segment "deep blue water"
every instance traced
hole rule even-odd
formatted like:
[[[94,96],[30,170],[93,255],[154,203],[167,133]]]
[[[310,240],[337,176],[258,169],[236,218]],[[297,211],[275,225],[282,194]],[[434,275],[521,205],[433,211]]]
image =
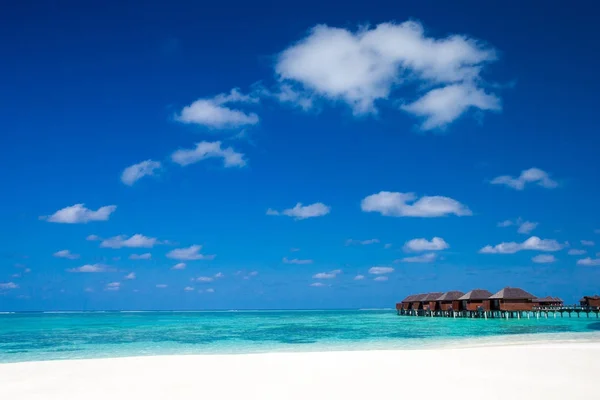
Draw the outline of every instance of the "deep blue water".
[[[559,334],[567,338],[600,332],[600,321],[595,318],[558,318],[495,320],[412,317],[398,317],[393,310],[380,311],[315,311],[221,312],[117,312],[0,314],[0,362],[149,355],[180,354],[250,353],[276,351],[300,351],[413,348],[451,343],[457,344],[506,335]]]

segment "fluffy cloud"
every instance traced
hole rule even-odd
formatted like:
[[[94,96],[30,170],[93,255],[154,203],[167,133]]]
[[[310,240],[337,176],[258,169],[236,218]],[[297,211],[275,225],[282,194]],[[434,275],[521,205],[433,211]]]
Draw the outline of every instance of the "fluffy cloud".
[[[179,115],[175,118],[180,122],[185,123],[202,125],[210,128],[219,129],[224,129],[239,128],[245,126],[256,125],[259,121],[259,117],[254,113],[246,112],[228,107],[231,104],[242,104],[255,103],[259,100],[256,97],[242,94],[239,90],[234,88],[229,94],[221,94],[211,98],[202,98],[183,108]]]
[[[169,258],[178,260],[182,261],[197,260],[210,260],[214,259],[217,255],[205,255],[200,253],[202,246],[200,245],[193,245],[187,248],[174,249],[165,255]]]
[[[538,226],[537,222],[524,221],[523,219],[519,217],[514,221],[510,220],[506,220],[501,222],[496,225],[499,227],[508,227],[513,225],[518,226],[517,232],[523,234],[528,234],[532,231]]]
[[[121,235],[106,239],[101,242],[100,247],[107,248],[111,248],[116,249],[125,247],[132,248],[150,248],[155,245],[161,243],[155,238],[147,237],[141,234],[135,234],[128,238],[124,235]]]
[[[590,257],[586,257],[588,258],[581,259],[577,261],[577,265],[588,266],[600,266],[600,258],[593,259]]]
[[[507,175],[497,177],[492,180],[491,184],[505,185],[516,190],[523,190],[528,183],[534,183],[542,187],[550,189],[558,187],[558,183],[550,178],[548,173],[538,168],[531,168],[521,172],[519,176],[515,178]]]
[[[70,224],[85,223],[96,221],[104,221],[108,220],[111,214],[116,210],[117,206],[115,205],[110,205],[101,207],[95,211],[85,207],[83,203],[82,203],[60,209],[50,216],[39,217],[53,223],[66,223]]]
[[[406,257],[400,260],[401,262],[412,263],[429,263],[433,262],[437,259],[437,255],[434,253],[427,253],[422,255],[411,257]]]
[[[144,253],[142,254],[131,254],[129,257],[129,259],[134,260],[147,260],[152,258],[152,257],[151,253]]]
[[[219,272],[215,274],[214,277],[218,279],[223,278],[225,275],[221,272]]]
[[[124,279],[129,280],[137,279],[136,278],[136,274],[133,272],[132,272],[128,274],[124,277]]]
[[[93,234],[86,236],[86,240],[91,241],[97,241],[102,239],[98,236]]]
[[[581,249],[570,249],[568,252],[569,255],[582,255],[586,253],[588,251]]]
[[[135,182],[145,176],[151,176],[155,174],[155,172],[161,168],[161,163],[156,161],[150,160],[146,160],[136,164],[132,165],[124,169],[121,175],[121,181],[125,184],[129,186],[133,185]]]
[[[378,275],[388,274],[393,272],[394,270],[395,269],[391,267],[375,266],[376,267],[371,267],[368,272],[371,274]]]
[[[361,280],[365,279],[365,276],[363,275],[359,275],[361,274],[357,275],[354,278],[354,280]]]
[[[345,29],[319,25],[314,27],[305,38],[289,47],[278,56],[275,69],[280,82],[287,85],[292,84],[298,87],[293,93],[300,99],[319,97],[348,104],[356,115],[377,113],[375,102],[395,98],[401,86],[408,84],[401,94],[407,93],[407,89],[415,86],[432,88],[429,92],[410,104],[402,107],[405,111],[426,118],[421,128],[428,129],[442,127],[455,120],[471,107],[482,110],[500,110],[500,101],[495,95],[486,93],[477,85],[481,82],[480,71],[489,63],[496,59],[496,51],[469,37],[456,35],[438,39],[426,36],[424,29],[418,22],[409,21],[402,23],[382,23],[373,28],[364,27],[355,32]]]
[[[406,193],[382,191],[366,197],[361,201],[361,209],[365,212],[378,212],[385,216],[402,217],[439,217],[452,214],[459,216],[469,216],[473,214],[468,208],[459,202],[451,198],[440,196],[424,196],[419,198],[413,193]]]
[[[299,265],[312,264],[314,260],[310,259],[296,259],[298,258],[290,259],[289,259],[285,257],[281,260],[286,264],[295,264]]]
[[[372,279],[375,281],[387,281],[389,278],[386,276],[379,276]]]
[[[304,206],[300,203],[297,203],[293,208],[287,209],[280,212],[269,208],[266,213],[268,215],[283,215],[295,218],[295,219],[299,220],[316,217],[320,217],[329,214],[331,208],[322,203],[315,203],[310,205]]]
[[[110,291],[117,291],[120,289],[121,285],[121,283],[119,282],[111,282],[113,283],[109,283],[105,286],[105,290]]]
[[[68,272],[79,273],[95,273],[108,271],[106,267],[100,264],[87,264],[80,267],[69,269],[67,269]]]
[[[324,272],[318,273],[314,275],[313,276],[314,279],[330,279],[334,278],[343,271],[340,270],[338,269],[327,272]]]
[[[442,238],[438,237],[435,237],[430,241],[424,238],[419,238],[413,239],[405,243],[404,248],[403,246],[404,251],[410,252],[433,251],[437,251],[444,250],[450,247],[446,241]]]
[[[19,288],[19,286],[13,282],[7,282],[5,283],[0,283],[0,289],[15,289]]]
[[[72,253],[68,250],[62,250],[55,252],[53,255],[54,257],[70,259],[77,259],[81,256],[78,254],[74,254]]]
[[[553,239],[541,239],[535,236],[533,236],[521,243],[511,242],[504,242],[494,246],[488,245],[479,250],[479,253],[490,254],[512,254],[522,250],[546,251],[551,252],[561,250],[564,246]]]
[[[375,244],[380,242],[379,239],[356,240],[353,239],[349,239],[345,242],[347,246],[352,245],[366,245]]]
[[[223,148],[221,141],[209,142],[203,141],[196,144],[196,147],[192,149],[181,149],[174,152],[171,156],[172,161],[182,166],[187,166],[209,158],[219,158],[223,159],[224,167],[242,167],[246,165],[246,161],[244,158],[244,154],[237,152],[231,147]]]
[[[189,286],[188,286],[184,288],[184,291],[189,291],[187,292],[194,291],[194,288]]]
[[[581,244],[584,246],[594,246],[595,244],[595,242],[590,240],[581,240]]]
[[[182,270],[186,268],[186,264],[182,262],[174,265],[171,269],[176,270]]]
[[[556,259],[554,255],[545,254],[541,254],[532,258],[532,261],[535,263],[552,263],[556,261]]]

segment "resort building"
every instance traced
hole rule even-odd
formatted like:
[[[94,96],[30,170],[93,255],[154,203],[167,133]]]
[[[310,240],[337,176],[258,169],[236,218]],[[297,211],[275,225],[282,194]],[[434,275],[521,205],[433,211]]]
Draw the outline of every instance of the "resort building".
[[[557,297],[556,297],[546,296],[548,297],[541,298],[537,298],[533,299],[534,307],[559,307],[563,306],[563,300]]]
[[[539,304],[532,301],[537,297],[519,288],[506,287],[489,297],[491,301],[491,310],[496,311],[529,311]]]
[[[441,292],[432,292],[425,295],[422,300],[423,304],[423,309],[430,311],[437,311],[436,307],[437,301],[438,298],[444,294]]]
[[[436,310],[445,311],[458,311],[460,307],[460,302],[459,298],[465,294],[460,291],[449,291],[437,298]]]
[[[580,304],[582,307],[591,308],[600,308],[600,297],[599,295],[595,295],[593,296],[585,296],[580,300]]]
[[[486,311],[490,311],[490,301],[489,299],[492,293],[486,290],[482,289],[475,289],[468,292],[462,296],[457,299],[460,301],[459,306],[459,311],[480,311],[478,310]]]

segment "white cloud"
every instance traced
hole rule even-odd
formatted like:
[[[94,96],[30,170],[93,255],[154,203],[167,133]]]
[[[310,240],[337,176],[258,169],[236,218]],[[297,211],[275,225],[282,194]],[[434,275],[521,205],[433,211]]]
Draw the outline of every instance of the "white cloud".
[[[520,223],[520,224],[517,232],[523,234],[528,234],[532,231],[537,227],[538,223],[534,222],[526,221],[524,221]]]
[[[116,291],[120,290],[121,284],[120,282],[110,282],[112,283],[108,283],[105,287],[105,290],[110,291]]]
[[[359,275],[361,274],[357,275],[354,278],[354,280],[362,280],[366,277],[363,275]]]
[[[74,254],[72,253],[68,250],[62,250],[55,252],[53,255],[54,257],[70,259],[77,259],[81,256],[78,254]]]
[[[581,244],[584,246],[594,246],[595,244],[595,242],[590,240],[581,240]]]
[[[290,259],[289,259],[285,257],[281,260],[286,264],[295,264],[299,265],[312,264],[313,262],[313,260],[309,259],[296,259],[298,258]]]
[[[152,257],[151,253],[144,253],[142,254],[131,254],[129,257],[129,259],[134,260],[148,260],[152,258]]]
[[[172,161],[182,166],[187,166],[209,158],[222,158],[224,163],[224,167],[242,167],[246,165],[246,161],[243,153],[236,152],[232,147],[222,148],[222,144],[221,141],[209,142],[203,141],[196,144],[196,147],[192,149],[180,149],[174,152],[171,156]]]
[[[313,276],[314,279],[330,279],[334,278],[343,271],[340,270],[338,269],[327,272],[324,272],[318,273],[314,275]]]
[[[223,276],[225,275],[221,272],[219,272],[215,274],[214,277],[218,279],[225,277]]]
[[[527,183],[535,183],[540,186],[549,189],[558,187],[558,183],[550,178],[548,173],[538,168],[530,168],[522,171],[520,175],[516,178],[506,175],[497,177],[492,180],[491,184],[505,185],[516,190],[523,190]]]
[[[588,251],[581,249],[570,249],[568,252],[569,255],[582,255],[586,253]]]
[[[147,237],[141,234],[135,234],[128,238],[126,235],[121,235],[106,239],[101,242],[100,247],[107,248],[111,248],[116,249],[125,247],[132,248],[151,248],[155,245],[161,243],[155,238]]]
[[[419,238],[413,239],[405,243],[404,248],[403,246],[404,251],[410,252],[433,251],[438,251],[447,249],[451,246],[442,238],[438,237],[432,237],[434,238],[430,241],[424,238]]]
[[[412,257],[406,257],[400,260],[401,262],[414,263],[429,263],[433,262],[437,259],[437,255],[434,253],[427,253],[425,254]]]
[[[295,219],[300,220],[315,217],[320,217],[329,214],[331,208],[322,203],[315,203],[310,205],[304,206],[300,203],[297,203],[293,208],[287,209],[280,212],[269,208],[266,213],[268,215],[283,215],[295,218]]]
[[[380,275],[392,273],[394,270],[395,269],[391,267],[375,266],[376,267],[371,267],[368,272],[371,274]]]
[[[102,239],[98,236],[93,234],[86,236],[86,240],[91,241],[97,241]]]
[[[19,288],[19,285],[18,285],[13,282],[8,282],[4,283],[0,283],[0,289],[15,289]]]
[[[554,255],[545,254],[541,254],[532,258],[532,261],[536,263],[552,263],[556,261],[556,259]]]
[[[160,289],[168,287],[168,285],[166,284],[156,284],[155,286]]]
[[[182,262],[174,265],[171,269],[176,270],[182,270],[186,268],[186,264]]]
[[[564,246],[553,239],[541,239],[535,236],[533,236],[521,243],[511,242],[504,242],[494,246],[488,245],[479,250],[479,253],[490,254],[512,254],[522,250],[547,251],[551,252],[561,250]]]
[[[459,216],[469,216],[473,214],[466,206],[455,200],[447,197],[439,196],[424,196],[419,198],[413,193],[406,193],[382,191],[366,197],[361,201],[361,209],[365,212],[378,212],[385,216],[402,217],[439,217],[452,214]],[[406,204],[411,202],[413,204]]]
[[[323,287],[326,285],[321,282],[315,282],[311,284],[308,286],[315,287]]]
[[[87,264],[77,268],[67,269],[68,272],[79,273],[93,273],[104,272],[108,270],[105,266],[98,264]]]
[[[165,255],[169,258],[178,260],[182,261],[199,260],[213,260],[217,255],[205,255],[200,253],[202,246],[200,245],[193,245],[187,248],[174,249]]]
[[[507,220],[500,222],[496,225],[499,227],[508,227],[514,225],[514,222],[510,220]]]
[[[352,245],[366,245],[375,244],[380,242],[379,239],[356,240],[353,239],[349,239],[345,241],[347,246]]]
[[[437,86],[420,99],[403,108],[409,112],[426,118],[422,129],[430,129],[443,126],[453,121],[470,107],[486,110],[500,108],[500,101],[495,95],[485,93],[476,85],[481,81],[480,72],[486,64],[497,59],[494,50],[471,38],[457,35],[439,39],[427,37],[420,23],[412,21],[401,23],[382,23],[373,28],[363,27],[354,32],[341,28],[334,28],[323,25],[315,26],[305,38],[289,47],[279,55],[276,65],[276,73],[282,85],[294,84],[299,87],[293,92],[303,99],[319,96],[328,100],[344,102],[351,107],[355,115],[377,113],[376,102],[391,99],[404,84],[409,85],[401,91],[406,94],[408,87]]]
[[[374,281],[387,281],[389,278],[386,276],[379,276],[375,278],[374,277]]]
[[[132,272],[128,274],[124,277],[124,279],[129,280],[137,279],[136,278],[136,274],[133,272]]]
[[[230,104],[255,103],[259,100],[253,96],[241,94],[238,89],[234,88],[229,94],[220,94],[212,98],[202,98],[183,108],[181,113],[175,117],[180,122],[202,125],[210,128],[219,129],[226,129],[239,128],[245,126],[256,125],[259,121],[259,117],[254,113],[231,108],[226,105]]]
[[[214,280],[214,278],[205,276],[200,276],[195,279],[195,281],[200,282],[206,283],[215,281]]]
[[[577,265],[590,266],[600,266],[600,258],[593,259],[590,257],[586,257],[588,258],[581,259],[577,261]]]
[[[135,182],[145,176],[151,176],[155,174],[155,172],[161,168],[161,163],[156,161],[150,160],[146,160],[136,164],[132,165],[124,169],[121,175],[121,181],[125,184],[129,186],[133,185]]]
[[[93,221],[104,221],[108,220],[111,214],[116,210],[117,206],[113,205],[105,206],[101,207],[95,211],[86,208],[82,202],[59,210],[50,216],[41,217],[41,218],[53,223],[66,223],[70,224],[85,223]]]
[[[192,287],[188,286],[184,288],[184,291],[189,291],[187,292],[191,291],[193,291],[196,290]]]
[[[470,108],[475,108],[488,111],[500,111],[502,108],[500,99],[495,95],[487,93],[482,89],[471,83],[461,83],[434,89],[430,91],[412,103],[401,106],[401,109],[418,116],[426,118],[421,126],[421,130],[430,130],[438,128],[443,128],[457,119]]]

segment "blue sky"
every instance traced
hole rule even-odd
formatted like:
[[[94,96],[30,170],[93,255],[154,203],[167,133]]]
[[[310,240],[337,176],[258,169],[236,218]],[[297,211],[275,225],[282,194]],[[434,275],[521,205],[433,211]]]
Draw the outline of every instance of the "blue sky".
[[[196,2],[106,2],[100,10],[67,2],[18,2],[4,8],[0,20],[2,59],[0,66],[0,275],[0,310],[78,309],[196,309],[386,307],[414,292],[521,286],[539,296],[556,295],[570,302],[597,291],[600,284],[599,143],[596,116],[598,26],[584,3],[554,6],[544,2],[462,2],[460,6],[430,2],[305,3],[300,8],[279,3],[241,2],[201,5]]]

